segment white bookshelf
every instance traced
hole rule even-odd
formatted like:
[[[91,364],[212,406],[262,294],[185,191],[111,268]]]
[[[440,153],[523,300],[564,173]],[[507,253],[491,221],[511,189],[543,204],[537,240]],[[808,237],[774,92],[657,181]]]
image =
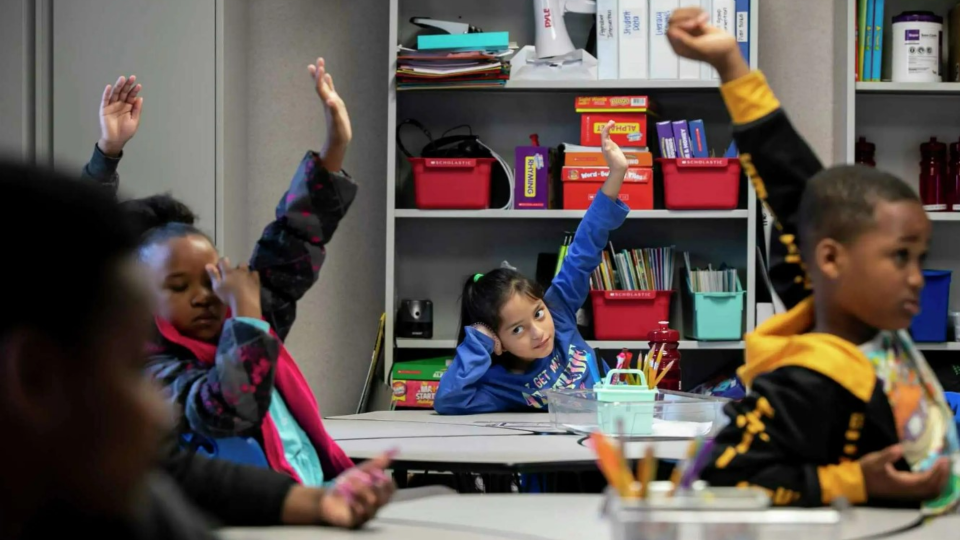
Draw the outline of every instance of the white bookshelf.
[[[934,136],[946,144],[960,140],[960,83],[952,82],[926,83],[891,83],[892,17],[904,11],[930,10],[944,17],[944,60],[947,54],[949,10],[957,4],[957,0],[885,0],[884,45],[881,82],[854,82],[855,43],[855,0],[842,0],[846,3],[845,18],[835,27],[846,29],[845,52],[835,66],[845,93],[844,147],[847,163],[855,162],[855,144],[861,136],[876,145],[876,163],[878,168],[896,175],[917,189],[920,169],[920,145]],[[952,311],[960,308],[960,251],[957,247],[955,223],[960,222],[960,212],[932,212],[927,214],[934,225],[934,234],[925,267],[954,271],[949,304]],[[918,348],[924,351],[960,351],[960,343],[918,343]]]
[[[412,358],[420,352],[452,351],[456,346],[460,289],[466,276],[496,268],[505,259],[527,275],[534,276],[538,253],[556,252],[565,231],[573,231],[585,211],[565,210],[417,210],[405,196],[409,192],[410,171],[397,147],[396,127],[402,118],[419,119],[435,137],[452,127],[468,123],[476,135],[512,164],[515,146],[527,144],[528,134],[537,133],[545,146],[579,142],[579,116],[572,106],[577,95],[649,94],[663,118],[704,118],[710,146],[721,154],[730,141],[729,119],[715,80],[521,81],[510,81],[505,88],[422,90],[397,91],[395,83],[396,44],[408,41],[419,29],[408,22],[413,15],[466,21],[487,31],[507,31],[520,46],[533,42],[534,19],[530,5],[512,0],[389,0],[390,21],[388,76],[387,165],[386,281],[385,286],[385,363],[388,374],[396,357]],[[736,267],[747,293],[744,309],[744,330],[752,330],[755,316],[757,201],[749,181],[742,185],[742,208],[729,211],[672,211],[663,209],[631,211],[625,224],[610,237],[618,248],[676,246],[678,252],[689,251],[699,258]],[[434,340],[395,338],[396,313],[402,299],[430,299],[434,306]],[[680,344],[687,358],[743,349],[742,342],[699,342],[686,340]],[[573,42],[584,43],[590,28],[591,18],[571,15],[566,18]],[[646,349],[645,341],[593,341],[590,345],[600,349]],[[401,133],[405,144],[415,155],[426,141],[416,128],[408,127]],[[674,296],[671,309],[671,327],[682,330],[679,290]],[[757,59],[758,24],[752,24],[752,59]],[[758,0],[752,0],[750,21],[758,21]],[[652,119],[648,132],[654,133]]]

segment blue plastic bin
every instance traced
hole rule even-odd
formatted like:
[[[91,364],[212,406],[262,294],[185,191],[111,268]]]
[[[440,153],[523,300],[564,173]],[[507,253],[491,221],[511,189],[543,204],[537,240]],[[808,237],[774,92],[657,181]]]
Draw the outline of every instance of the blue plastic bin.
[[[745,293],[737,276],[737,292],[699,293],[692,293],[686,279],[681,280],[684,292],[684,321],[685,333],[688,337],[701,341],[737,341],[742,339],[743,333],[743,314]]]
[[[913,319],[910,329],[914,342],[945,342],[947,338],[949,296],[952,272],[941,270],[924,270],[925,286],[921,294],[920,304],[921,312]]]

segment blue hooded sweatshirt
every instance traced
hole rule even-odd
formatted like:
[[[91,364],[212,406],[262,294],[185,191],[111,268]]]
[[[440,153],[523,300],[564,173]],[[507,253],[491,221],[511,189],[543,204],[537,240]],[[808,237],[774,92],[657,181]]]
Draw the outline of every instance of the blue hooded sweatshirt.
[[[592,388],[597,381],[591,375],[587,363],[596,362],[595,353],[578,332],[576,314],[588,296],[591,273],[599,264],[611,230],[617,229],[626,218],[629,208],[620,200],[613,201],[599,190],[579,226],[558,274],[545,294],[544,301],[555,323],[555,346],[552,355],[533,361],[525,374],[512,373],[501,365],[494,365],[491,360],[494,346],[493,340],[471,327],[467,327],[464,341],[458,346],[455,359],[441,379],[433,407],[438,413],[450,415],[529,410],[543,410],[547,404],[546,390]]]

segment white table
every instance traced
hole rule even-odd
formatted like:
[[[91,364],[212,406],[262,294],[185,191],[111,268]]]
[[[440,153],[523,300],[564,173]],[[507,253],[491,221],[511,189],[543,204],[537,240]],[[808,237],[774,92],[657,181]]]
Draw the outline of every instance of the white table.
[[[408,539],[461,538],[467,540],[500,538],[530,540],[580,540],[586,538],[602,540],[610,538],[610,528],[600,516],[601,497],[596,495],[444,495],[392,504],[383,509],[378,517],[360,533],[364,538],[401,540]],[[854,509],[846,515],[840,540],[851,540],[893,532],[908,526],[919,518],[919,512],[906,510]],[[285,540],[324,538],[356,538],[355,533],[325,529],[272,528],[268,529],[237,529],[225,531],[223,535],[227,540],[242,540],[267,537]],[[893,540],[906,540],[952,538],[960,519],[943,518],[927,526],[931,536],[896,535]]]
[[[515,412],[495,413],[472,415],[448,416],[440,415],[432,410],[419,410],[417,411],[379,411],[353,415],[332,417],[328,420],[344,420],[444,424],[453,424],[471,426],[495,427],[519,430],[537,433],[565,433],[565,430],[553,427],[550,415],[545,412]]]
[[[889,540],[931,540],[952,539],[957,537],[957,534],[960,529],[960,516],[956,515],[948,515],[927,520],[924,524],[905,532],[891,536]]]
[[[370,459],[390,449],[399,449],[395,464],[396,469],[491,473],[579,471],[596,470],[596,456],[585,443],[584,437],[572,435],[526,435],[487,437],[473,436],[441,438],[437,437],[387,439],[367,439],[338,441],[339,445],[350,458],[357,460]],[[652,446],[658,459],[677,460],[684,458],[689,443],[685,441],[665,441],[643,442],[627,442],[625,453],[629,459],[641,458],[647,446]]]
[[[431,437],[435,438],[472,436],[485,437],[530,435],[530,432],[471,425],[431,423],[417,422],[371,421],[332,418],[324,420],[324,426],[332,438],[339,442],[347,440],[378,439],[391,438],[391,439]]]

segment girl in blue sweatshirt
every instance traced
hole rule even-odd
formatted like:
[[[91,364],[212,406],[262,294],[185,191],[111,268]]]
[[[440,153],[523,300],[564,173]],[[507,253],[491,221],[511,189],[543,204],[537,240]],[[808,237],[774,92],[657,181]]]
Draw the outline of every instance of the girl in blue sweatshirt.
[[[622,224],[630,210],[618,197],[628,164],[622,150],[608,137],[612,122],[602,130],[602,151],[610,173],[581,222],[558,275],[545,293],[536,282],[511,269],[501,268],[488,273],[471,276],[465,284],[461,301],[461,326],[456,357],[440,382],[434,405],[439,414],[474,414],[491,412],[542,409],[547,405],[546,389],[592,388],[596,382],[587,363],[597,361],[595,354],[578,332],[576,314],[588,295],[591,272],[598,266],[610,232]]]

